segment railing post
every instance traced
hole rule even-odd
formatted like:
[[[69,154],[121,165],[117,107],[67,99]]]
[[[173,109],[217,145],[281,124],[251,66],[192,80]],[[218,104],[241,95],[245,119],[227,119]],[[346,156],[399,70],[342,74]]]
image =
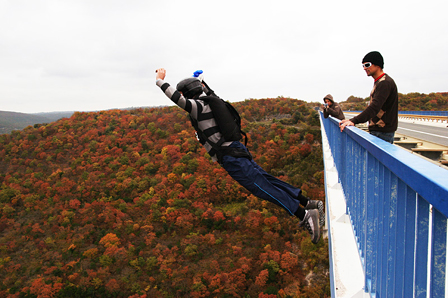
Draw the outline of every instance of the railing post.
[[[445,288],[446,260],[446,251],[447,229],[447,218],[436,209],[432,207],[432,230],[431,253],[431,260],[430,297],[445,297]]]
[[[404,261],[403,277],[404,277],[402,290],[403,292],[403,297],[413,297],[413,281],[412,274],[408,274],[411,272],[414,272],[414,255],[415,251],[416,219],[416,202],[417,197],[415,192],[410,187],[406,186],[405,195],[405,203],[403,207],[405,211],[405,213],[403,221],[405,222],[404,239]]]
[[[367,169],[366,173],[367,179],[367,186],[366,184],[367,193],[373,194],[372,198],[366,200],[366,212],[365,235],[366,233],[365,242],[365,262],[364,266],[365,274],[365,289],[367,289],[369,293],[376,293],[376,279],[372,278],[376,274],[377,268],[377,256],[375,247],[376,243],[375,236],[378,231],[377,209],[378,203],[378,193],[375,186],[377,183],[376,169],[378,165],[372,155],[368,155],[367,160]]]
[[[425,298],[427,291],[427,274],[428,252],[429,226],[429,204],[420,196],[418,196],[417,201],[416,235],[416,244],[414,274],[415,277],[414,284],[415,291],[414,296],[416,298]]]
[[[406,224],[407,193],[406,188],[406,184],[398,178],[397,181],[397,197],[396,212],[395,251],[395,257],[396,261],[395,268],[395,292],[394,297],[407,297],[403,295],[404,287],[404,280],[406,273],[404,270],[405,268],[405,256],[406,258],[405,249],[406,240],[405,236]]]

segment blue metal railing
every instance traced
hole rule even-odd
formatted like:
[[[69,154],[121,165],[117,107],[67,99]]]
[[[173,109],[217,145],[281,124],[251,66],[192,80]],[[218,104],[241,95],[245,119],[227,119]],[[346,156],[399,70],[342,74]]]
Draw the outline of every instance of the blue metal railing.
[[[375,297],[445,297],[446,279],[446,258],[448,199],[448,171],[436,165],[354,127],[348,127],[341,133],[338,125],[340,121],[332,117],[325,119],[320,112],[322,121],[344,193],[347,207],[346,211],[350,218],[357,244],[365,276],[364,291]]]

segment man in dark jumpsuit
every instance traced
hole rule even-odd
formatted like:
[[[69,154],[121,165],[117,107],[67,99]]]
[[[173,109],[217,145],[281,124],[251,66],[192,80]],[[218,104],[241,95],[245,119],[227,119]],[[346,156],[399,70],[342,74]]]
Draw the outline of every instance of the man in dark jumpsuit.
[[[229,142],[223,142],[221,146],[225,148],[225,152],[231,152],[230,148],[241,153],[247,152],[246,156],[228,154],[223,156],[219,161],[221,165],[229,174],[234,179],[253,194],[260,198],[271,202],[285,209],[290,215],[297,216],[301,221],[300,226],[304,226],[310,232],[313,243],[317,243],[320,238],[320,233],[319,220],[324,221],[323,205],[321,201],[314,200],[310,200],[301,194],[301,190],[268,174],[255,163],[250,156],[246,147],[240,141],[231,141]],[[177,90],[164,80],[166,75],[166,70],[162,68],[156,71],[156,84],[174,103],[189,113],[191,117],[197,121],[198,127],[208,140],[216,143],[221,139],[222,135],[209,105],[204,102],[201,97],[206,96],[209,90],[201,84],[200,79],[191,82],[192,78],[186,79],[189,80],[189,87],[185,88],[184,80],[177,85]],[[213,161],[218,161],[218,153],[209,142],[204,142],[204,146],[211,157]],[[301,203],[305,208],[301,207]]]

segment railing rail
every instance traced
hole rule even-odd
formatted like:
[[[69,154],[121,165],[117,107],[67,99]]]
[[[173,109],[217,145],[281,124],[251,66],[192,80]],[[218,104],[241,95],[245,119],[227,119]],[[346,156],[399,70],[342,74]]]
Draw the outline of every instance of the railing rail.
[[[448,116],[448,111],[399,111],[398,114],[412,115],[435,116]],[[343,111],[346,112],[354,112],[359,113],[363,111]]]
[[[433,116],[448,116],[448,111],[400,111],[397,113],[401,114],[410,115],[416,115]]]
[[[446,287],[446,255],[448,204],[448,171],[436,165],[354,127],[348,127],[341,133],[338,125],[340,121],[332,117],[325,119],[320,112],[322,127],[325,131],[346,201],[346,212],[349,216],[358,248],[365,277],[364,291],[372,297],[445,297]]]

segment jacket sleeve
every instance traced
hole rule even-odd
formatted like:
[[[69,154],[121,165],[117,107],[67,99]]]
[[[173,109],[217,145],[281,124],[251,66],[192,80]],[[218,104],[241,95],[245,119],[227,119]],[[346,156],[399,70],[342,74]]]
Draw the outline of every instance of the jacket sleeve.
[[[173,87],[163,80],[157,80],[156,83],[157,86],[160,87],[167,97],[177,105],[189,113],[193,118],[197,119],[198,111],[198,109],[196,101],[187,99],[179,92]]]
[[[341,110],[339,106],[334,104],[336,106],[333,108],[328,107],[327,110],[326,108],[328,114],[336,118],[338,118],[341,111]],[[324,115],[325,117],[325,112]]]

